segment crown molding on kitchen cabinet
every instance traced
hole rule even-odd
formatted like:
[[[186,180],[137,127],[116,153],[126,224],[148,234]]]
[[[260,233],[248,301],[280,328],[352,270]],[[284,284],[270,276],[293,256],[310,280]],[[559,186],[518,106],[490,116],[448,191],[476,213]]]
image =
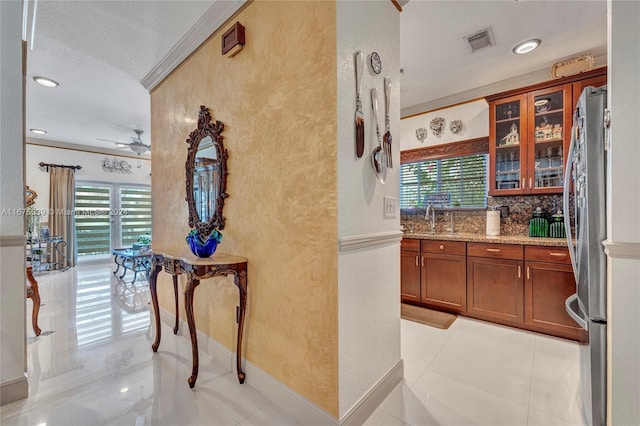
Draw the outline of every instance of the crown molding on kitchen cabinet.
[[[391,232],[388,232],[341,237],[339,239],[339,251],[347,251],[376,246],[395,243],[399,243],[402,239],[403,233],[399,231],[395,231]]]
[[[605,253],[608,257],[620,259],[640,259],[640,243],[614,242],[607,240],[602,243],[605,249]]]
[[[437,110],[485,97],[495,94],[517,89],[547,81],[551,79],[550,73],[551,65],[550,66],[515,77],[503,80],[499,82],[482,86],[420,104],[407,107],[401,109],[401,118],[419,114],[424,112]],[[607,52],[596,52],[594,63],[598,69],[607,64]],[[569,77],[576,79],[580,74]]]
[[[166,77],[230,18],[243,7],[248,3],[248,0],[217,0],[213,4],[187,32],[177,43],[144,78],[139,82],[150,92]]]

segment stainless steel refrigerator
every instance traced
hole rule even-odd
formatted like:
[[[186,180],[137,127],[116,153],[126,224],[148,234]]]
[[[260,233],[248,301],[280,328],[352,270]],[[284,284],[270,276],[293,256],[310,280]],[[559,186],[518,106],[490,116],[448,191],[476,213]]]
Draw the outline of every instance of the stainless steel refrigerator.
[[[576,293],[568,298],[565,303],[567,312],[584,330],[584,338],[580,343],[580,374],[583,411],[588,424],[594,426],[606,425],[606,323],[607,319],[606,304],[606,259],[602,243],[606,238],[605,178],[606,154],[606,86],[601,88],[587,87],[582,93],[573,116],[572,136],[564,178],[564,203],[566,232],[576,283]],[[573,215],[569,214],[571,197],[573,202]],[[572,221],[575,231],[570,231]]]

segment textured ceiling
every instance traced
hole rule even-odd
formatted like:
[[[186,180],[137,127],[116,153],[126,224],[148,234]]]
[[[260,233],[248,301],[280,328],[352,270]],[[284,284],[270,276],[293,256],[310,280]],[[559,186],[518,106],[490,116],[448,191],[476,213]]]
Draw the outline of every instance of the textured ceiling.
[[[401,104],[403,110],[424,111],[420,106],[434,100],[543,69],[550,70],[555,62],[584,53],[593,53],[602,58],[606,58],[607,34],[606,0],[491,1],[484,0],[466,1],[427,1],[411,0],[403,9],[401,16],[401,66],[404,70],[401,85]],[[495,40],[494,46],[471,53],[463,38],[487,27],[492,27]],[[542,43],[536,50],[524,55],[514,55],[511,50],[517,43],[532,38],[542,39]],[[543,73],[543,78],[547,80],[551,78],[549,73]],[[605,66],[605,62],[596,65]]]
[[[47,129],[47,135],[35,137],[27,131],[27,137],[113,149],[115,144],[96,140],[101,139],[129,142],[135,128],[143,129],[142,142],[151,143],[149,94],[140,82],[204,13],[213,5],[214,0],[63,1],[57,0],[38,0],[37,5],[34,39],[30,37],[34,3],[30,0],[28,40],[33,49],[28,51],[27,80],[27,128]],[[606,57],[606,0],[557,1],[510,0],[438,1],[412,0],[404,5],[401,15],[401,66],[406,70],[401,80],[401,106],[404,112],[422,112],[436,100],[444,98],[444,103],[455,95],[535,71],[549,69],[553,63],[583,53],[594,53],[601,58]],[[496,46],[472,54],[468,50],[463,37],[489,26],[493,28]],[[510,52],[515,43],[533,37],[542,39],[541,47],[529,54],[517,56]],[[30,78],[35,75],[43,75],[59,82],[60,86],[52,89],[39,86]]]
[[[211,5],[213,1],[66,1],[38,0],[35,16],[35,36],[31,39],[31,22],[33,15],[33,2],[29,12],[29,40],[26,99],[27,109],[27,137],[35,139],[28,130],[32,128],[46,129],[48,133],[40,138],[69,143],[114,148],[116,144],[97,141],[101,138],[129,143],[135,128],[146,131],[142,136],[143,143],[151,142],[149,93],[139,82],[165,55]],[[60,82],[60,87],[46,89],[31,80],[34,75],[46,76]]]

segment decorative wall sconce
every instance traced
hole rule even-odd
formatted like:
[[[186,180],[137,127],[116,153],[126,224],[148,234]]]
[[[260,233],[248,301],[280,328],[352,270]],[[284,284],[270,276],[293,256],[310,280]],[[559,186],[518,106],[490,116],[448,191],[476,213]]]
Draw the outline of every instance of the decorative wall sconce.
[[[228,57],[231,57],[238,53],[243,47],[245,43],[245,27],[240,24],[240,22],[236,22],[231,28],[222,35],[222,54]]]
[[[112,173],[132,174],[131,165],[125,160],[119,160],[115,158],[110,159],[105,157],[102,161],[102,167],[105,172]]]

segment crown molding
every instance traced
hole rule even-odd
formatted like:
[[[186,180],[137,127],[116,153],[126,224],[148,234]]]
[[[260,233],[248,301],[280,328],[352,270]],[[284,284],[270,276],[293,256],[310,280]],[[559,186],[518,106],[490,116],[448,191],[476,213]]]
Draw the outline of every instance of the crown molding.
[[[230,18],[243,7],[247,4],[249,0],[217,0],[213,4],[187,32],[177,43],[154,67],[140,82],[150,93],[159,84],[176,68]]]
[[[117,156],[145,160],[150,160],[150,155],[148,154],[138,155],[130,151],[119,150],[113,149],[90,146],[44,139],[29,139],[26,140],[26,144],[29,145],[41,146],[76,151]]]
[[[551,68],[553,64],[549,64],[549,66],[525,74],[475,88],[423,103],[407,107],[401,109],[401,118],[408,118],[409,116],[416,115],[429,111],[434,111],[481,98],[495,94],[504,92],[552,80],[551,79]],[[607,63],[607,51],[594,53],[594,69],[604,67]],[[573,55],[578,56],[586,52]]]

